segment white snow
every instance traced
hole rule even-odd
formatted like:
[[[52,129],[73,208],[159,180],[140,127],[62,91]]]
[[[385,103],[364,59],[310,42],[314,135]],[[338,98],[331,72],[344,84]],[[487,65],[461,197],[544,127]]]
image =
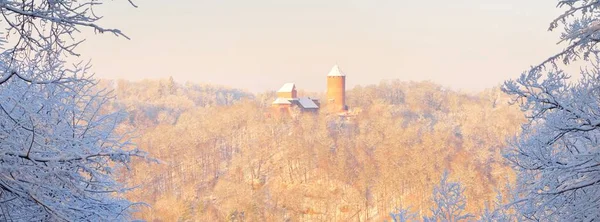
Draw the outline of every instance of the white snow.
[[[276,92],[292,92],[295,88],[295,84],[293,83],[286,83]]]
[[[338,65],[335,65],[331,70],[328,75],[329,76],[345,76],[345,74],[340,70]]]

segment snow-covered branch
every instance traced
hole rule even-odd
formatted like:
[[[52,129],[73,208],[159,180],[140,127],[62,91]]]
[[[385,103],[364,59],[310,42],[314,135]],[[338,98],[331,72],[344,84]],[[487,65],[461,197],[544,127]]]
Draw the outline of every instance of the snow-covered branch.
[[[551,70],[544,76],[538,69],[523,73],[519,79],[506,82],[502,90],[513,96],[527,114],[529,121],[524,125],[521,134],[512,140],[512,149],[506,153],[507,159],[512,162],[519,172],[519,186],[517,190],[523,200],[516,203],[516,208],[527,218],[546,221],[586,221],[592,218],[599,218],[600,195],[600,72],[599,59],[588,69],[581,70],[582,77],[577,83],[568,83],[569,77],[560,70]]]
[[[94,8],[104,3],[103,1],[91,0],[80,1],[66,0],[41,1],[29,0],[17,1],[13,0],[0,0],[0,10],[6,30],[5,37],[10,39],[13,44],[3,54],[8,57],[0,71],[0,85],[15,76],[27,81],[40,84],[57,81],[61,81],[63,76],[47,73],[51,71],[56,71],[56,67],[42,67],[38,69],[31,69],[30,65],[42,61],[49,64],[59,64],[66,61],[66,56],[79,56],[75,48],[85,40],[76,38],[75,34],[79,33],[81,28],[91,28],[97,33],[109,33],[129,39],[121,30],[103,27],[97,23],[102,17],[94,14]],[[128,1],[132,6],[136,7],[133,2]],[[57,77],[53,80],[50,76]]]
[[[590,59],[590,56],[595,56],[598,51],[597,45],[600,41],[600,20],[597,16],[600,11],[600,1],[594,0],[558,0],[557,7],[567,9],[550,23],[549,31],[553,31],[562,24],[564,28],[558,43],[566,42],[568,45],[560,52],[550,57],[532,68],[539,71],[551,63],[552,68],[556,68],[556,62],[560,60],[565,64],[569,64],[574,61],[582,59],[586,60]]]
[[[15,43],[0,54],[0,218],[10,221],[120,221],[129,219],[130,213],[138,203],[132,203],[123,197],[123,193],[130,190],[115,180],[115,172],[122,168],[127,168],[132,158],[149,159],[146,154],[136,148],[127,132],[120,132],[117,125],[127,117],[123,112],[110,112],[105,108],[112,98],[106,91],[97,87],[97,82],[88,74],[89,64],[75,64],[68,68],[66,62],[68,56],[77,55],[75,49],[82,41],[74,37],[81,27],[91,28],[98,32],[106,32],[128,38],[120,30],[104,28],[96,23],[102,18],[94,14],[93,8],[102,1],[90,0],[79,1],[67,0],[37,1],[31,0],[16,1],[9,0],[0,0],[0,12],[7,29],[4,38],[0,38],[0,47],[9,43]]]
[[[94,81],[78,81],[62,84],[33,84],[17,79],[13,79],[0,86],[0,98],[4,101],[0,115],[0,135],[3,139],[0,143],[0,182],[3,192],[0,198],[5,209],[10,209],[13,216],[38,215],[42,218],[49,219],[79,220],[86,218],[93,220],[105,220],[128,208],[131,203],[119,197],[121,193],[127,190],[114,180],[113,173],[120,167],[126,167],[133,157],[146,158],[146,154],[134,147],[125,135],[115,132],[117,125],[125,116],[121,113],[107,113],[101,110],[105,100],[109,98],[104,92],[93,93]],[[122,217],[127,217],[128,213],[122,213]]]

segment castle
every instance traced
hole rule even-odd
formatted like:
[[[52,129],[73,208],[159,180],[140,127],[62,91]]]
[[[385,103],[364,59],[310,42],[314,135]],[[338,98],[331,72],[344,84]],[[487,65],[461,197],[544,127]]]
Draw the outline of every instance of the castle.
[[[296,87],[294,83],[285,83],[277,92],[277,97],[272,104],[273,110],[277,113],[290,113],[294,109],[298,109],[302,112],[318,112],[322,106],[318,99],[307,97],[298,97]],[[327,76],[327,85],[326,102],[328,111],[340,113],[347,112],[348,108],[345,102],[345,84],[346,76],[339,68],[336,64],[331,70]]]

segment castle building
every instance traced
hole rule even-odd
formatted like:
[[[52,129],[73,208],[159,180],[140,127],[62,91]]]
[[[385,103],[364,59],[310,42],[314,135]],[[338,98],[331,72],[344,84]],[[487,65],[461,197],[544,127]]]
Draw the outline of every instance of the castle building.
[[[297,91],[294,83],[285,83],[277,92],[277,97],[280,98],[297,98]]]
[[[299,108],[301,112],[318,112],[320,103],[318,99],[313,99],[309,97],[297,97],[297,91],[294,83],[285,83],[277,92],[277,97],[272,104],[273,109],[277,112],[282,113],[289,113],[295,108]]]
[[[302,112],[318,112],[321,105],[318,99],[314,99],[309,97],[298,97],[296,87],[294,83],[285,83],[276,93],[277,97],[272,104],[273,110],[277,113],[291,113],[293,109],[298,109]],[[345,79],[346,77],[344,73],[340,71],[339,67],[336,64],[331,70],[327,76],[327,87],[326,100],[329,111],[336,112],[346,112],[348,108],[345,103]]]

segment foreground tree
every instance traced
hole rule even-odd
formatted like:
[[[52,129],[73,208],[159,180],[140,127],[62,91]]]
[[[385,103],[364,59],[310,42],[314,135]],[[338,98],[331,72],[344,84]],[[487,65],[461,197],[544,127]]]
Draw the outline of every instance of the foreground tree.
[[[89,66],[75,65],[67,68],[65,60],[76,55],[75,47],[82,42],[73,37],[81,27],[90,27],[99,32],[108,32],[123,36],[119,30],[105,29],[95,24],[100,19],[93,12],[93,7],[101,3],[95,0],[77,1],[72,0],[42,1],[25,0],[21,1],[0,1],[0,10],[7,33],[2,45],[5,49],[0,55],[0,221],[38,221],[43,220],[90,221],[127,220],[133,204],[120,195],[127,189],[115,181],[113,174],[122,166],[127,166],[132,156],[144,157],[144,153],[137,150],[121,132],[117,133],[117,125],[125,116],[121,113],[106,113],[102,108],[111,99],[106,91],[95,88],[96,82],[86,72]]]
[[[454,182],[448,181],[448,172],[446,171],[442,176],[438,185],[434,187],[433,196],[433,200],[435,204],[431,209],[433,216],[426,221],[449,221],[447,222],[463,221],[473,216],[472,215],[465,213],[466,204],[467,202],[465,196],[463,195],[465,188],[458,182]]]
[[[464,221],[474,216],[465,212],[467,200],[464,194],[465,189],[460,182],[453,182],[448,180],[449,173],[446,170],[442,175],[439,184],[433,188],[432,200],[435,204],[430,208],[432,216],[430,217],[423,217],[423,221],[442,221],[449,222]],[[409,208],[406,209],[400,208],[389,214],[395,222],[416,221],[416,214],[410,212]]]
[[[512,209],[512,205],[506,204],[505,199],[508,199],[503,196],[499,191],[495,201],[491,201],[491,203],[487,203],[486,206],[480,215],[480,219],[477,221],[483,222],[506,221],[522,221],[523,219],[517,215],[515,213]],[[508,200],[512,200],[513,196],[509,196]],[[512,190],[509,186],[508,188]]]
[[[582,72],[582,77],[577,83],[571,84],[567,83],[568,77],[563,71],[550,71],[546,79],[541,79],[542,75],[537,72],[530,73],[515,81],[506,82],[505,91],[520,100],[522,109],[528,113],[529,122],[523,125],[523,131],[513,142],[513,149],[507,153],[507,157],[514,165],[519,172],[517,190],[523,199],[517,202],[517,208],[528,219],[547,221],[587,221],[593,218],[600,218],[600,138],[600,74],[600,68],[596,61],[590,69]]]
[[[527,115],[528,123],[524,124],[522,133],[513,140],[512,148],[506,155],[518,171],[518,185],[517,190],[520,199],[515,202],[515,208],[526,218],[539,221],[590,221],[600,218],[600,115],[600,68],[597,55],[600,38],[600,23],[599,12],[600,2],[589,0],[560,0],[557,6],[566,8],[565,12],[551,23],[550,30],[557,28],[560,24],[564,24],[564,31],[561,37],[561,41],[569,44],[564,50],[531,69],[516,80],[507,81],[503,87],[504,91],[513,96]],[[558,68],[558,61],[568,64],[579,59],[590,61],[590,67],[581,71],[582,77],[577,82],[569,83],[569,75]]]
[[[394,222],[403,222],[412,221],[416,220],[417,216],[416,213],[411,213],[410,208],[405,209],[401,208],[397,209],[396,210],[396,211],[390,213],[390,216]]]

